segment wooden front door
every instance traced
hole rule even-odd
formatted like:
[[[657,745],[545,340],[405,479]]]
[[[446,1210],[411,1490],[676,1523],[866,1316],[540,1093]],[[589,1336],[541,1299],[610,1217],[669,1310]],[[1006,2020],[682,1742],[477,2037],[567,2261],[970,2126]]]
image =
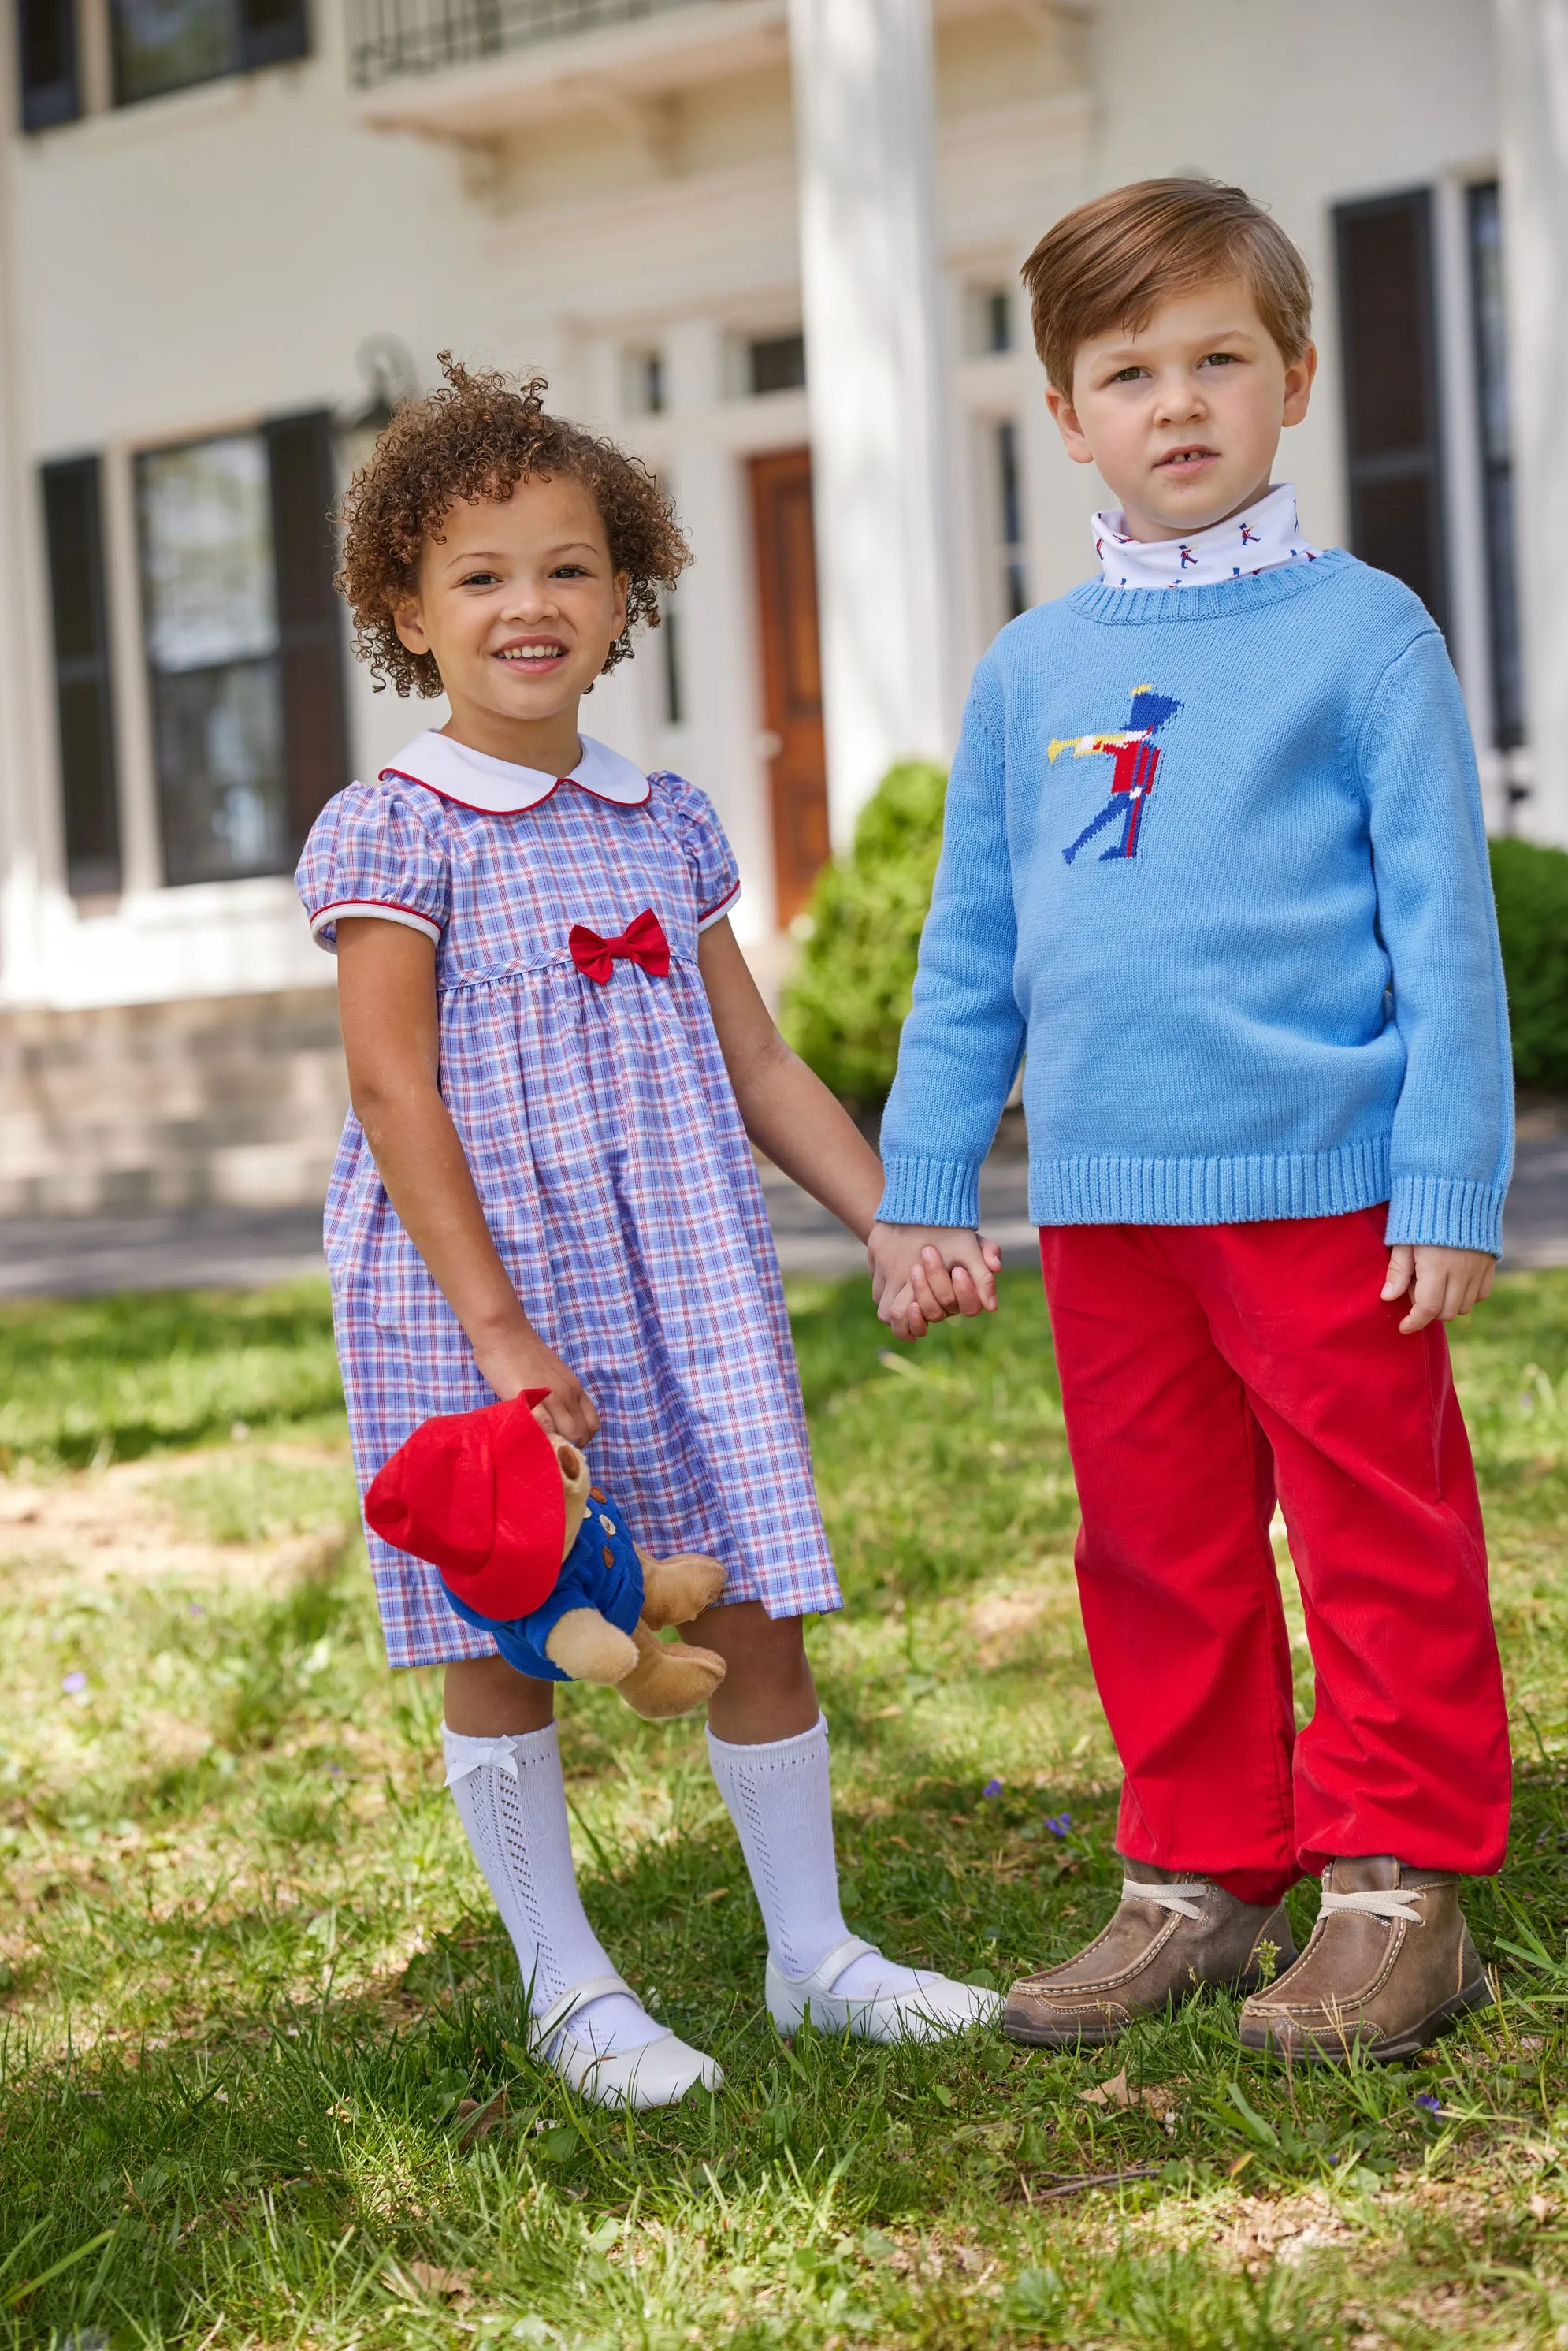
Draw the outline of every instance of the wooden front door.
[[[778,921],[782,927],[801,911],[830,848],[810,457],[809,449],[801,448],[757,456],[750,465],[763,684],[764,716],[769,766]]]

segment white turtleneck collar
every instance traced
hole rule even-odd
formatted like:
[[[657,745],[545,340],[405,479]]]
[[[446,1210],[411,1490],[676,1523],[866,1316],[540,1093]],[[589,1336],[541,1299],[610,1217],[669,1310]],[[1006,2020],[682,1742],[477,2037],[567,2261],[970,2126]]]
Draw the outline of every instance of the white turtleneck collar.
[[[1125,517],[1121,511],[1095,513],[1092,521],[1103,579],[1107,586],[1133,590],[1207,586],[1291,563],[1315,560],[1318,552],[1300,532],[1294,487],[1287,482],[1274,486],[1243,512],[1180,540],[1140,541],[1125,534]]]

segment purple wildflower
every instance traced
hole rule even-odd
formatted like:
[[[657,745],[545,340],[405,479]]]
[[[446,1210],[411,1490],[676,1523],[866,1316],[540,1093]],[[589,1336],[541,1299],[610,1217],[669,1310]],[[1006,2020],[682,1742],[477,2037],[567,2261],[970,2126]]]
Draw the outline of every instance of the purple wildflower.
[[[1417,2095],[1415,2100],[1416,2105],[1436,2116],[1440,2116],[1442,2112],[1440,2102],[1434,2095]]]
[[[84,1671],[73,1670],[63,1677],[61,1687],[65,1693],[74,1696],[87,1690],[88,1677]]]
[[[1045,1827],[1054,1835],[1060,1837],[1065,1836],[1071,1830],[1072,1824],[1071,1813],[1066,1813],[1054,1816],[1046,1816],[1044,1823]]]
[[[992,1778],[981,1791],[983,1798],[990,1799],[998,1796],[1002,1792],[1004,1782],[999,1778]]]

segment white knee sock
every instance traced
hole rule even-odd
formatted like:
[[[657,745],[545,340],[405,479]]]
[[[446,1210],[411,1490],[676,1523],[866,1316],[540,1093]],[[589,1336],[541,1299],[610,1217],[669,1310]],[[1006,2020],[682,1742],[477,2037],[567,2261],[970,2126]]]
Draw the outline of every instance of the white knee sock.
[[[711,1769],[737,1832],[768,1933],[770,1954],[780,1972],[797,1979],[811,1971],[849,1933],[840,1906],[831,1810],[829,1745],[824,1717],[810,1730],[782,1740],[748,1746],[727,1742],[707,1732]],[[826,1989],[850,1998],[869,1999],[915,1989],[917,1976],[875,1953],[858,1956]]]
[[[575,1878],[556,1726],[537,1732],[490,1738],[465,1737],[443,1727],[447,1783],[476,1859],[513,1942],[535,2015],[541,2014],[575,1985],[614,1970],[585,1916]],[[573,2036],[591,2041],[600,2054],[631,2052],[657,2038],[662,2030],[630,1994],[607,1993],[576,2010],[569,2021]]]

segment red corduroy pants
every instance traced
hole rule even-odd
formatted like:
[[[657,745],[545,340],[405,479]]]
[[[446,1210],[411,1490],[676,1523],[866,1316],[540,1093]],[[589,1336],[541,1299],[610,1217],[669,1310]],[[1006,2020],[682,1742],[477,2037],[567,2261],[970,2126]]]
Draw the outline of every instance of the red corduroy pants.
[[[1476,1482],[1441,1325],[1402,1337],[1403,1304],[1384,1305],[1384,1208],[1332,1217],[1199,1228],[1102,1226],[1045,1228],[1040,1240],[1082,1522],[1075,1560],[1091,1662],[1124,1772],[1117,1844],[1124,1856],[1207,1876],[1246,1901],[1267,1901],[1332,1857],[1391,1854],[1411,1865],[1490,1875],[1504,1855],[1511,1796],[1510,1749]],[[1269,1529],[1278,1497],[1303,1602],[1317,1690],[1312,1720],[1295,1733],[1289,1645]]]

